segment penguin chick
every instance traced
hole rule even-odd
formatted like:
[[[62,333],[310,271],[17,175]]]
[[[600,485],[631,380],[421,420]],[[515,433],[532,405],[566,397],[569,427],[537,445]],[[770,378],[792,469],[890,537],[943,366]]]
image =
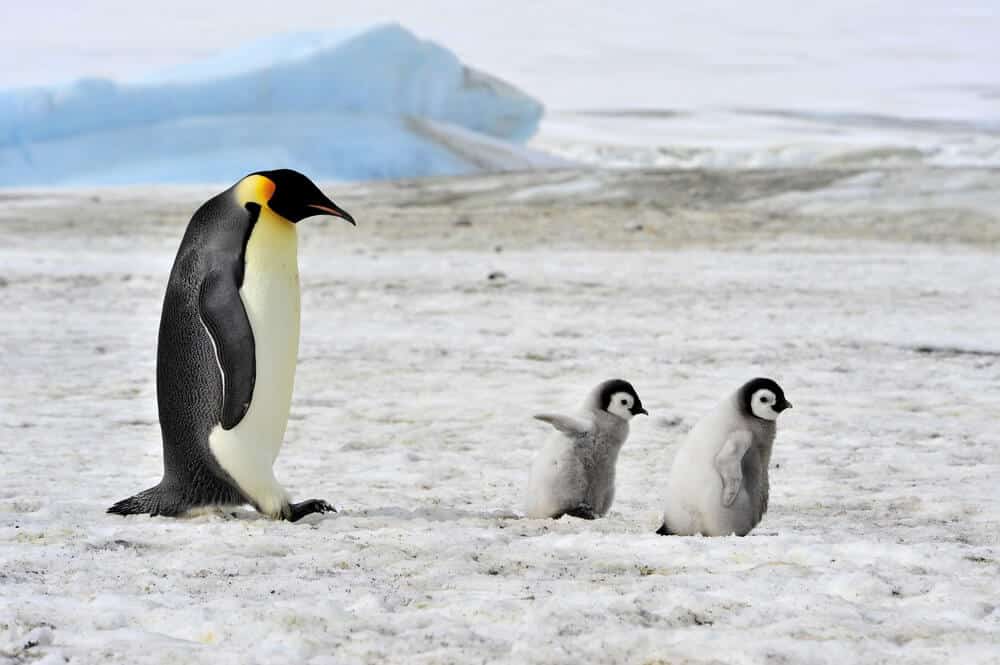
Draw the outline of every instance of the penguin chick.
[[[534,460],[529,481],[526,511],[529,518],[560,518],[565,514],[589,520],[606,515],[614,498],[615,467],[618,454],[629,433],[629,422],[635,414],[648,414],[633,386],[620,378],[603,382],[592,391],[578,417],[553,414],[540,414],[533,417],[553,426],[556,430]]]
[[[791,407],[781,387],[770,378],[755,378],[745,384],[719,404],[691,430],[681,445],[669,474],[666,506],[663,524],[657,532],[661,535],[702,535],[707,536],[746,535],[760,522],[767,509],[769,489],[768,469],[776,430],[776,420],[781,412]]]
[[[192,216],[180,245],[167,285],[160,323],[157,354],[157,394],[164,458],[164,473],[160,484],[114,504],[107,512],[123,515],[144,513],[176,517],[203,507],[250,504],[270,518],[296,521],[307,514],[334,510],[326,501],[314,499],[292,504],[272,469],[282,443],[288,419],[296,367],[299,337],[300,303],[296,224],[313,215],[331,215],[354,224],[353,218],[328,198],[303,174],[287,169],[252,173],[201,206]]]

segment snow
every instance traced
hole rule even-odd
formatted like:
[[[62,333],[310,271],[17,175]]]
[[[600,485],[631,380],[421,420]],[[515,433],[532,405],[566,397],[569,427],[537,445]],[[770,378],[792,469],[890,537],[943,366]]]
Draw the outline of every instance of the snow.
[[[994,119],[979,121],[955,121],[947,119],[916,119],[901,115],[877,115],[800,112],[745,108],[741,109],[635,113],[627,111],[548,113],[532,146],[576,163],[621,168],[793,168],[813,166],[832,166],[874,168],[895,168],[921,164],[949,167],[1000,165],[1000,129]]]
[[[211,188],[6,190],[0,207],[3,316],[0,323],[0,662],[233,663],[509,662],[996,663],[1000,617],[995,593],[1000,564],[996,385],[1000,384],[1000,291],[995,169],[914,169],[866,179],[844,169],[740,172],[563,172],[324,187],[360,220],[358,228],[315,218],[301,224],[303,333],[291,420],[276,474],[297,498],[329,498],[342,512],[293,524],[269,522],[247,511],[179,520],[106,516],[107,505],[158,480],[161,465],[154,393],[154,350],[163,285],[185,222]],[[748,538],[663,538],[656,535],[664,474],[685,431],[738,383],[757,374],[773,375],[796,406],[780,420],[773,458],[771,510]],[[618,463],[618,495],[609,517],[594,522],[527,520],[518,515],[532,457],[550,432],[532,413],[573,409],[594,383],[615,375],[632,380],[652,416],[635,419]],[[845,213],[838,201],[862,187]]]
[[[173,0],[167,13],[116,0],[93,0],[83,12],[40,0],[5,7],[5,59],[1,65],[0,100],[0,359],[0,664],[13,663],[726,663],[997,663],[1000,646],[1000,440],[996,433],[1000,376],[1000,128],[997,117],[1000,14],[990,2],[699,3],[455,2],[300,2],[289,12],[258,0]],[[291,419],[275,475],[297,498],[328,498],[341,512],[287,525],[244,510],[180,520],[109,517],[106,506],[156,482],[162,468],[153,377],[162,287],[185,224],[197,205],[250,170],[292,166],[316,178],[351,180],[466,174],[474,176],[324,186],[359,221],[358,229],[319,218],[301,224],[303,334]],[[778,422],[770,512],[747,539],[657,537],[665,474],[687,429],[741,382],[761,373],[779,380],[796,406]],[[632,380],[652,416],[635,419],[619,460],[617,498],[607,519],[528,520],[521,513],[530,463],[550,432],[532,413],[572,410],[594,384],[615,375]],[[195,183],[168,187],[106,187],[136,182]]]
[[[462,65],[453,53],[432,42],[422,41],[395,23],[365,29],[277,36],[152,76],[140,83],[120,84],[104,79],[83,79],[67,86],[0,91],[0,185],[229,182],[247,173],[248,165],[277,163],[325,178],[350,179],[392,178],[470,173],[484,169],[476,151],[456,152],[448,141],[414,128],[413,123],[439,124],[443,132],[467,133],[485,142],[504,143],[508,160],[485,159],[492,169],[518,168],[543,158],[519,145],[534,133],[543,108],[537,101],[493,77]]]

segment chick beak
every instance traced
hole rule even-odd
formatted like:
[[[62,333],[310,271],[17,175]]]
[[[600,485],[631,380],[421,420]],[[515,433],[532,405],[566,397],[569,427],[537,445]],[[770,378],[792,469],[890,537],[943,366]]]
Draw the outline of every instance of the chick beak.
[[[649,415],[648,411],[643,407],[638,407],[637,409],[633,410],[633,415],[638,415],[640,414],[645,415]]]

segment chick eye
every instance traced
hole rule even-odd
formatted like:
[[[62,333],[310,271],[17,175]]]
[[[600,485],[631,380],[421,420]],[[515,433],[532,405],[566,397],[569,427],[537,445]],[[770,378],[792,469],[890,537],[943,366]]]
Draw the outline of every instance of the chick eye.
[[[765,403],[769,403],[770,399],[769,398],[765,396],[761,396],[760,399],[761,402],[767,404]]]
[[[620,400],[620,402],[622,405],[626,405],[627,403],[627,399],[624,399],[624,398]]]

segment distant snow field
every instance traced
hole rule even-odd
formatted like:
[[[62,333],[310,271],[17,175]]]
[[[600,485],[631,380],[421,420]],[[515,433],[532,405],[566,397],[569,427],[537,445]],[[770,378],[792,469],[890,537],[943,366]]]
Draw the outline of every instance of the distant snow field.
[[[847,171],[559,173],[326,187],[359,221],[358,229],[317,219],[302,223],[303,333],[291,420],[275,473],[297,498],[326,497],[342,512],[293,524],[269,522],[248,511],[180,520],[105,515],[107,505],[158,481],[161,461],[154,386],[156,329],[167,272],[189,214],[211,191],[191,188],[1,193],[0,325],[0,658],[2,663],[715,663],[997,663],[1000,646],[1000,510],[997,388],[1000,384],[1000,275],[995,170],[916,171],[868,174]],[[748,377],[764,374],[780,380],[796,408],[781,418],[773,461],[771,510],[748,538],[656,537],[663,479],[681,437],[701,414]],[[575,408],[595,381],[617,376],[632,380],[652,416],[635,419],[619,462],[618,495],[609,517],[596,521],[521,519],[523,489],[532,457],[549,432],[532,413]]]

